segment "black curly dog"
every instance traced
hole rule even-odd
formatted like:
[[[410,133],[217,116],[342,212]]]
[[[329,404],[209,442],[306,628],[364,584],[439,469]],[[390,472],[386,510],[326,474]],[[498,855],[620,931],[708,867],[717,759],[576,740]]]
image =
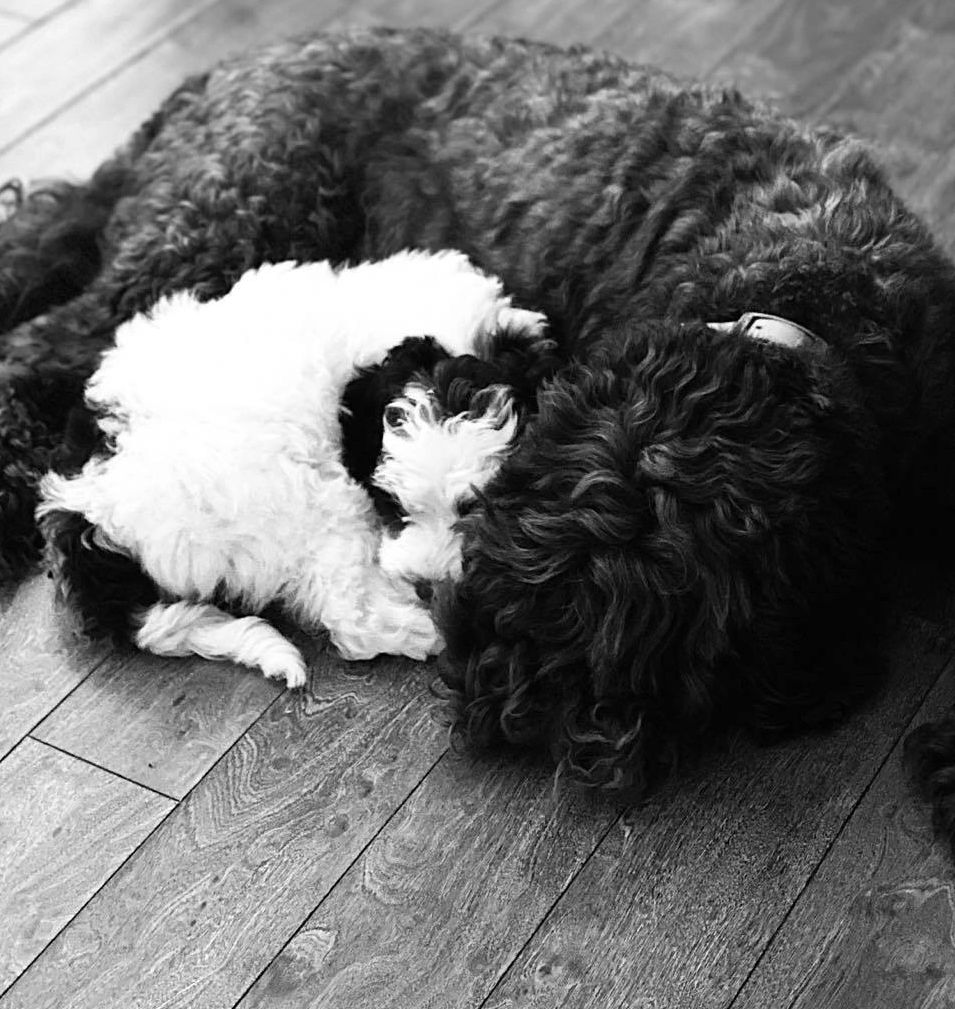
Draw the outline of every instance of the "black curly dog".
[[[951,508],[955,425],[955,272],[922,223],[904,207],[861,145],[831,132],[807,130],[734,93],[684,85],[607,55],[507,40],[467,40],[436,31],[378,31],[307,38],[265,48],[187,81],[87,184],[33,194],[0,232],[0,381],[0,563],[11,579],[37,555],[34,484],[61,442],[81,385],[118,323],[179,287],[221,296],[243,271],[266,260],[381,257],[405,247],[459,248],[503,280],[521,304],[547,312],[565,367],[540,387],[537,408],[511,458],[466,521],[466,565],[460,582],[439,591],[436,603],[449,644],[442,678],[460,736],[476,744],[518,743],[548,748],[572,776],[600,785],[646,787],[688,750],[727,722],[766,731],[796,723],[821,704],[843,676],[831,657],[866,589],[872,556],[888,520],[923,524]],[[810,330],[818,339],[790,348],[711,328],[749,311],[774,313]],[[939,805],[952,810],[952,745],[928,770]]]

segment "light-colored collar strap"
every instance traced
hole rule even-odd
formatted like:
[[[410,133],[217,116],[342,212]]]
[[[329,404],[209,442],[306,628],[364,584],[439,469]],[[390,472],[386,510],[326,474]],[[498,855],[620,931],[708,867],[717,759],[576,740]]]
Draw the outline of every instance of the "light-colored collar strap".
[[[746,312],[735,322],[706,323],[708,327],[722,332],[736,332],[740,335],[793,348],[801,347],[811,343],[823,343],[821,339],[811,331],[789,320],[770,314],[755,312]]]

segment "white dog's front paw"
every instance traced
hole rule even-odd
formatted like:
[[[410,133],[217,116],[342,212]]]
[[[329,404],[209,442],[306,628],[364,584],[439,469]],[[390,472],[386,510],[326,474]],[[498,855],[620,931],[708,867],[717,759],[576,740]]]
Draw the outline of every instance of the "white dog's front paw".
[[[507,306],[500,309],[497,316],[497,328],[518,333],[530,339],[540,337],[546,328],[547,324],[546,316],[541,313]]]
[[[430,657],[438,655],[444,648],[444,640],[429,613],[421,610],[415,610],[412,617],[404,627],[405,635],[401,648],[401,653],[406,656],[417,661],[423,661]]]
[[[260,666],[265,676],[271,679],[284,680],[288,688],[294,689],[305,686],[307,679],[307,667],[300,653],[291,650],[283,653],[267,656],[260,662]]]

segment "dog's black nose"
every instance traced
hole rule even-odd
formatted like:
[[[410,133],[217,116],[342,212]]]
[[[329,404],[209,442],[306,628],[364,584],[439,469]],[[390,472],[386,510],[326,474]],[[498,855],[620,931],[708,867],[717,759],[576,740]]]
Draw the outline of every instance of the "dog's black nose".
[[[434,594],[434,589],[432,583],[426,580],[415,581],[414,589],[420,600],[426,603],[430,603]]]

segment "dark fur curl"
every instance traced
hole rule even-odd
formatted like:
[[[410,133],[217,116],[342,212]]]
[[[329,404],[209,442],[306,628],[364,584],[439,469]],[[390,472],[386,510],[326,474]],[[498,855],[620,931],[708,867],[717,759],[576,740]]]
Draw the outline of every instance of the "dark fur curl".
[[[465,520],[464,577],[439,602],[448,647],[442,677],[453,707],[456,732],[473,745],[546,745],[571,777],[592,785],[646,790],[719,724],[734,723],[774,732],[817,705],[830,670],[823,668],[834,606],[844,615],[855,607],[886,511],[874,426],[860,406],[859,390],[847,365],[826,348],[794,351],[689,324],[675,331],[661,322],[613,335],[583,363],[576,364],[545,386],[521,444]]]

